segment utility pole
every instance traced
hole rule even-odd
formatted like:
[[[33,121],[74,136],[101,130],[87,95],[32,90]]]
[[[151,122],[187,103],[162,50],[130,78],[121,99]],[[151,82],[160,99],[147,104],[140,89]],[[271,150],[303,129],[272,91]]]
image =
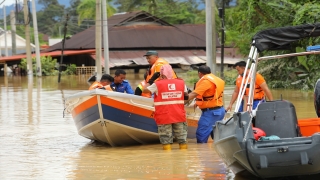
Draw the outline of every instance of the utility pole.
[[[95,63],[96,61],[96,67],[97,71],[96,80],[99,81],[102,75],[101,60],[101,54],[102,56],[101,49],[102,44],[101,39],[101,31],[102,27],[101,18],[101,0],[96,0],[96,15],[95,32],[95,42],[96,54],[96,58]]]
[[[66,37],[67,29],[67,23],[69,19],[69,15],[67,13],[66,17],[66,21],[64,27],[64,34],[62,42],[61,56],[60,61],[59,68],[58,83],[60,83],[61,75],[63,61],[64,53],[64,49]]]
[[[225,26],[224,22],[225,16],[225,4],[224,0],[222,0],[222,8],[219,8],[219,16],[221,19],[221,76],[220,76],[223,80],[224,78],[224,51],[225,35]]]
[[[107,13],[107,7],[106,0],[102,0],[103,17],[103,37],[104,53],[104,66],[105,74],[110,74],[109,63],[109,52],[108,35],[108,30]]]
[[[32,0],[32,8],[33,22],[34,34],[34,38],[36,49],[36,66],[37,76],[41,77],[42,75],[41,62],[40,55],[40,51],[39,40],[38,33],[37,18],[36,11],[35,0]]]
[[[31,77],[33,77],[33,67],[31,55],[30,35],[30,25],[29,27],[30,22],[29,15],[28,4],[28,0],[24,0],[24,5],[23,3],[24,11],[24,18],[25,32],[26,46],[27,64],[27,75]]]
[[[209,66],[211,68],[211,72],[214,74],[216,74],[216,39],[215,20],[215,1],[213,0],[206,0],[206,48],[207,66]]]
[[[5,56],[8,56],[8,52],[7,41],[7,34],[6,19],[6,7],[4,4],[3,8],[4,18],[4,28],[5,34],[4,32],[5,44]]]
[[[11,49],[12,51],[12,55],[16,55],[16,25],[15,14],[13,10],[11,10],[10,15],[11,32],[12,46],[11,45],[12,49]]]

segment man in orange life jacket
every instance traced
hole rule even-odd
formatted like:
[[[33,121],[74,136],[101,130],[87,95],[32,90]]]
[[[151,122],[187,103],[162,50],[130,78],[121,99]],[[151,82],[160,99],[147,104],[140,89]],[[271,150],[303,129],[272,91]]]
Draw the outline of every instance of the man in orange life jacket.
[[[99,89],[113,90],[110,86],[110,85],[114,80],[114,79],[111,75],[107,74],[106,74],[102,75],[102,76],[100,80],[100,82],[96,81],[89,87],[89,90],[96,89],[98,88]]]
[[[173,131],[178,141],[180,149],[187,149],[187,130],[186,113],[184,107],[184,101],[188,97],[186,85],[182,79],[173,78],[172,73],[173,70],[169,64],[166,64],[161,67],[160,72],[160,80],[156,81],[155,83],[151,82],[152,85],[144,87],[144,92],[148,92],[155,93],[154,98],[154,102],[155,110],[154,117],[158,127],[159,138],[164,150],[171,150],[171,145],[173,142]]]
[[[261,74],[257,73],[256,76],[255,86],[254,95],[254,99],[252,109],[255,110],[259,103],[265,102],[265,94],[269,100],[272,101],[273,99],[271,92],[268,87],[265,80]],[[237,62],[234,66],[238,72],[239,76],[237,78],[236,82],[236,86],[232,95],[229,106],[226,108],[226,112],[227,111],[231,110],[233,104],[237,98],[240,91],[241,84],[246,65],[246,61],[239,61],[241,62]],[[239,108],[239,112],[246,111],[247,106],[245,102],[247,101],[248,96],[249,92],[249,88],[247,87],[244,95],[244,99],[241,104]],[[249,73],[249,70],[247,70],[247,73]]]
[[[156,51],[150,50],[144,55],[146,58],[148,62],[151,66],[148,70],[146,79],[145,80],[147,86],[151,85],[150,82],[153,82],[158,80],[160,70],[163,65],[168,64],[170,64],[165,60],[163,59],[158,57],[158,52]],[[151,94],[149,93],[142,93],[141,96],[150,97],[151,97]],[[177,77],[174,71],[172,69],[172,76],[173,78],[177,78]]]
[[[225,114],[225,110],[223,106],[223,92],[225,83],[223,80],[211,73],[210,67],[204,65],[199,67],[198,72],[199,80],[196,84],[195,90],[189,94],[189,100],[196,98],[196,104],[202,111],[201,117],[198,122],[198,127],[196,133],[197,143],[207,143],[209,137],[213,131],[213,126],[216,121],[223,119]]]

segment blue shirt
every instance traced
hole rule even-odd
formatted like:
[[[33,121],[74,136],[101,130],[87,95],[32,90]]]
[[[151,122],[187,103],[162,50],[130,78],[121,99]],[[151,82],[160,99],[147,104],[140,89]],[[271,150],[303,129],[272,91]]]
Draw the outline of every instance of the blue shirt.
[[[115,89],[116,92],[119,92],[124,93],[125,92],[129,94],[134,94],[134,93],[131,87],[129,82],[125,80],[123,82],[119,84],[115,84],[113,81],[110,85],[113,89]]]

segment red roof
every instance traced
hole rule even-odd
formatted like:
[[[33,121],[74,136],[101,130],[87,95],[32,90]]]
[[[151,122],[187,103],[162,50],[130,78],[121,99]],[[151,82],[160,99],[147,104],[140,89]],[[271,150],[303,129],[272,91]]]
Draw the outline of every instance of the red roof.
[[[70,55],[83,54],[90,54],[95,53],[95,49],[91,49],[89,50],[65,50],[64,52],[64,56]],[[25,58],[26,58],[26,54],[22,54],[24,55],[18,55],[3,57],[0,58],[0,62],[4,62],[11,61],[19,60]],[[49,56],[54,57],[61,56],[61,52],[62,53],[59,49],[59,51],[47,52],[40,53],[40,56]],[[32,54],[32,57],[36,57],[36,54]]]

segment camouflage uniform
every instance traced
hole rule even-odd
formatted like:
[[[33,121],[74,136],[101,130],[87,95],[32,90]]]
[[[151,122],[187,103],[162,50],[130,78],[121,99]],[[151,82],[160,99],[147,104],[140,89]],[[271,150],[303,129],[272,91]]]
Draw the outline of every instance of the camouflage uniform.
[[[187,140],[187,123],[185,122],[179,122],[181,123],[166,124],[162,125],[158,125],[158,130],[160,142],[163,144],[172,144],[173,142],[173,136],[172,131],[173,131],[177,140],[179,144],[183,144],[187,143],[186,138]]]

